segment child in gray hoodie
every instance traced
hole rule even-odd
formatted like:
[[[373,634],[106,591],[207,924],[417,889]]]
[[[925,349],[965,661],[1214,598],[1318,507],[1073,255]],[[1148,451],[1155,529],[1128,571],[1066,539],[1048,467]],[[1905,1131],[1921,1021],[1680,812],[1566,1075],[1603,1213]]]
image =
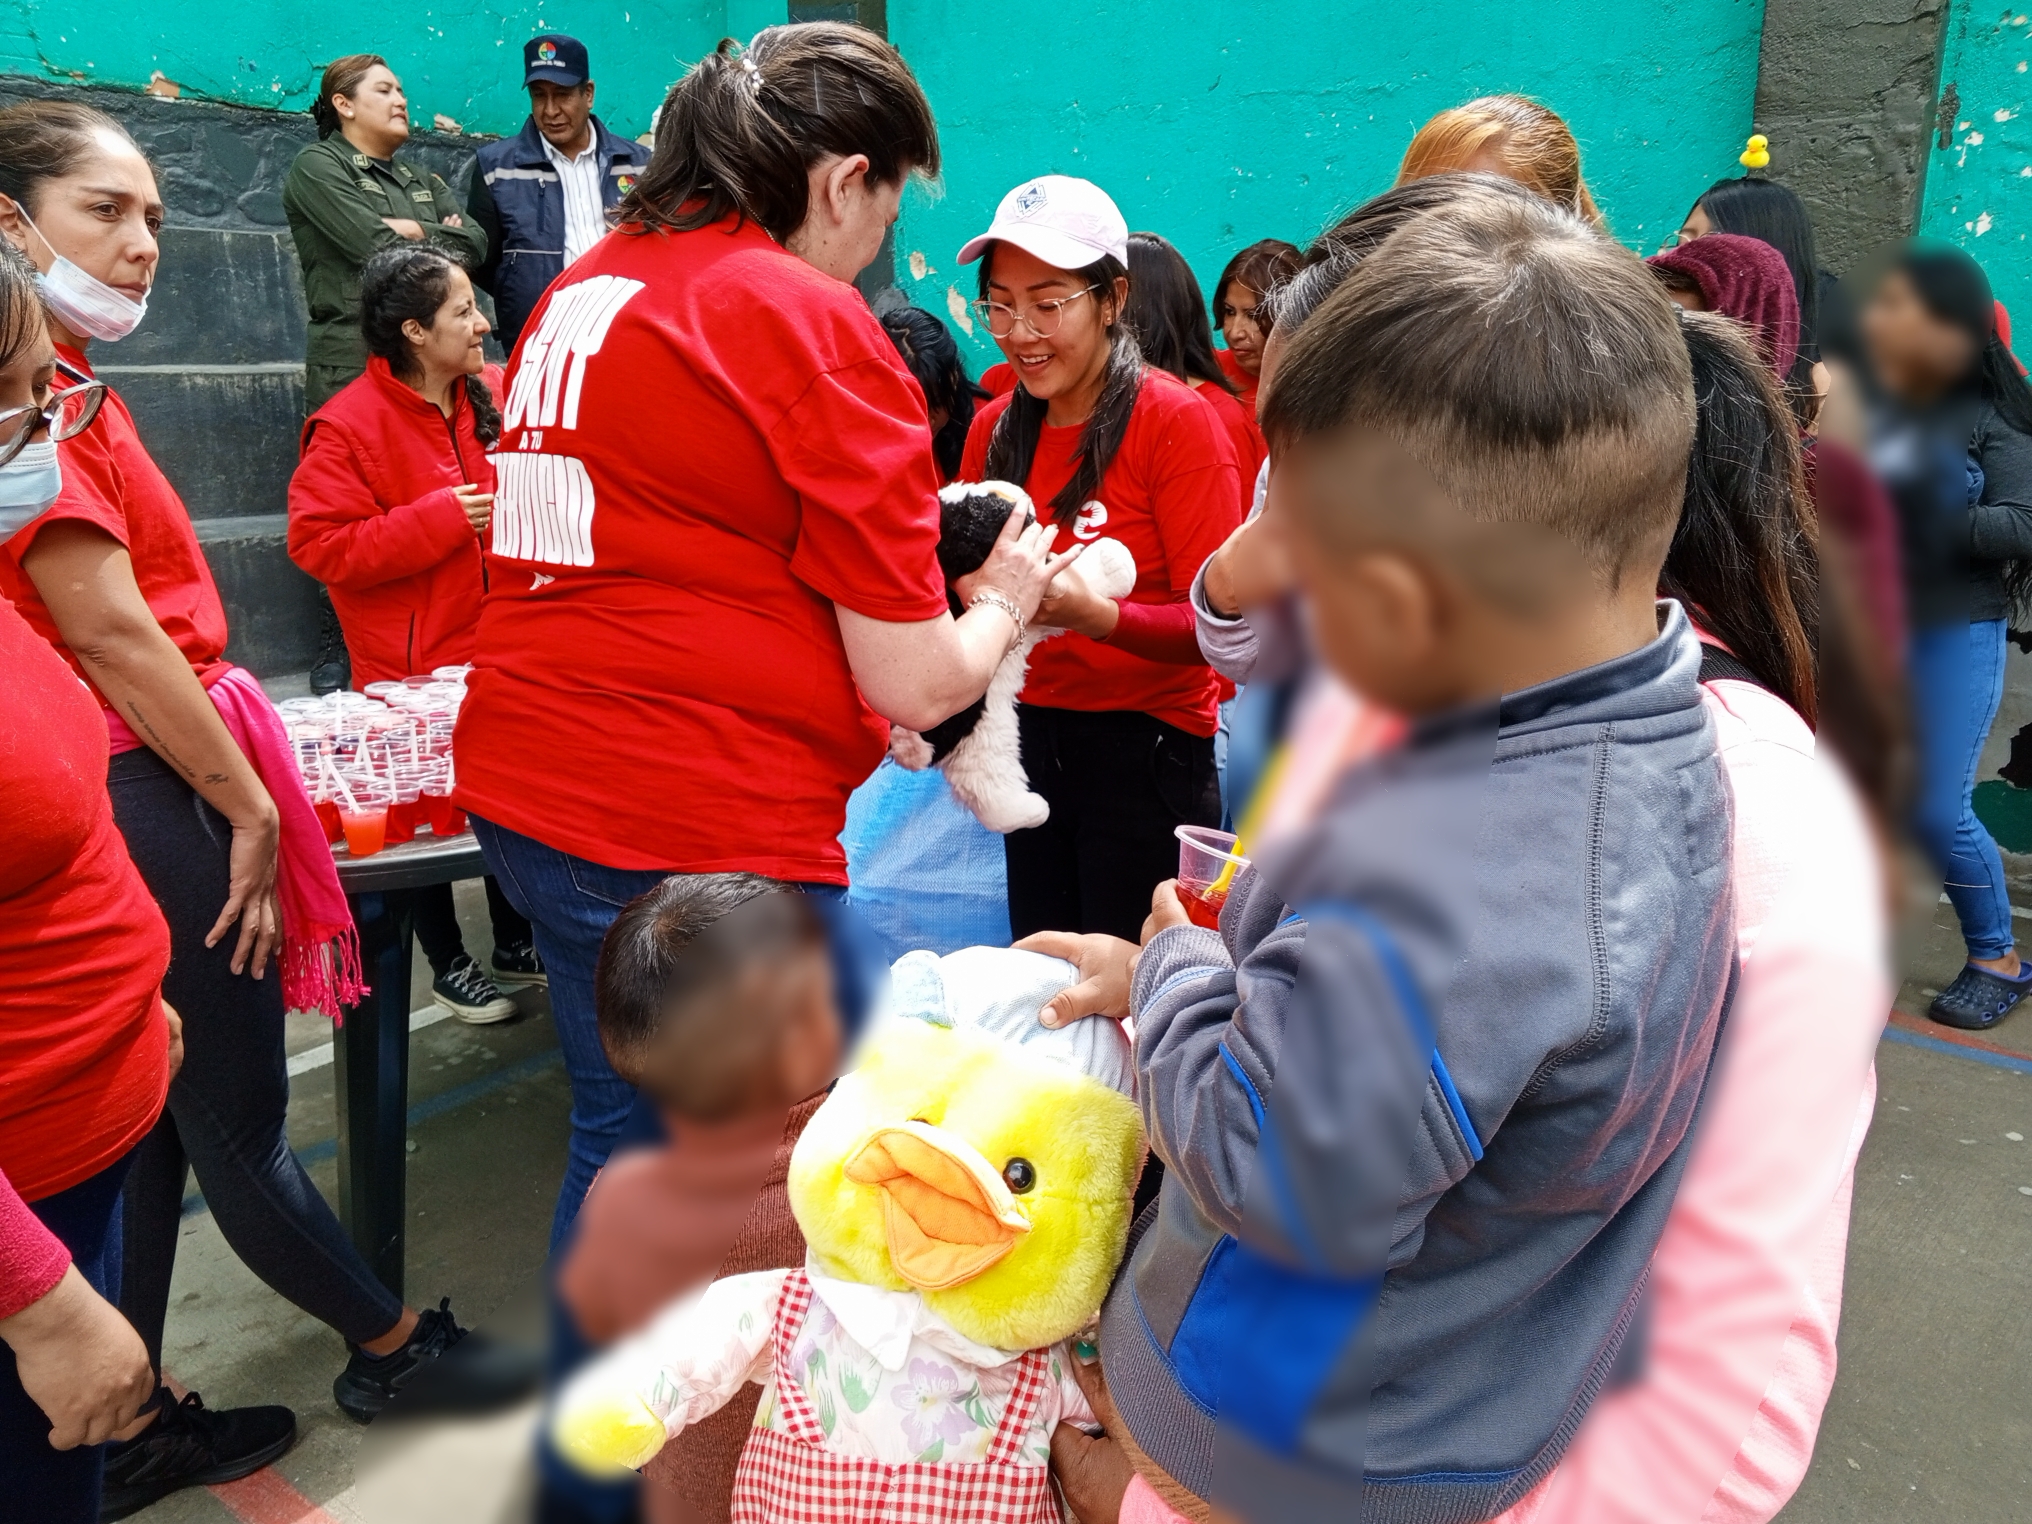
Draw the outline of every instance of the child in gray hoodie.
[[[1353,689],[1411,722],[1407,740],[1344,776],[1312,828],[1239,878],[1215,933],[1189,925],[1164,886],[1140,951],[1106,937],[1031,939],[1082,964],[1088,1008],[1135,1016],[1140,1101],[1166,1176],[1102,1316],[1101,1361],[1128,1448],[1162,1491],[1212,1498],[1253,1519],[1359,1516],[1386,1523],[1488,1519],[1550,1471],[1638,1324],[1646,1270],[1673,1196],[1734,973],[1730,797],[1697,687],[1700,651],[1683,611],[1652,596],[1677,520],[1694,418],[1688,364],[1672,311],[1635,258],[1549,205],[1473,191],[1395,233],[1294,336],[1268,392],[1264,418],[1275,461],[1266,524],[1288,538],[1321,656]]]

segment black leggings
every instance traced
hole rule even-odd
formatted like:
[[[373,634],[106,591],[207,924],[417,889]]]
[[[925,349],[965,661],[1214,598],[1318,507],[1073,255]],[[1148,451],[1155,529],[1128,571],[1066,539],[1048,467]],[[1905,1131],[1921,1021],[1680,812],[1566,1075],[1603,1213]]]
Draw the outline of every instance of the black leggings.
[[[442,977],[466,951],[457,919],[451,883],[411,890],[416,940],[435,976]],[[527,947],[533,942],[530,923],[508,901],[491,874],[483,879],[496,948]]]
[[[172,954],[162,991],[184,1022],[185,1060],[158,1123],[138,1146],[124,1192],[124,1265],[119,1308],[141,1335],[158,1370],[187,1172],[192,1169],[227,1244],[267,1285],[356,1344],[383,1336],[399,1321],[403,1303],[377,1280],[289,1148],[285,1127],[288,1095],[281,982],[274,960],[261,980],[230,972],[237,926],[209,950],[203,942],[228,894],[230,825],[154,754],[142,748],[112,757],[108,778],[115,819],[138,869],[169,924]]]
[[[1131,711],[1082,712],[1026,704],[1018,706],[1022,759],[1031,787],[1049,803],[1051,816],[1043,826],[1004,836],[1012,936],[1018,939],[1042,930],[1108,934],[1137,941],[1156,884],[1177,874],[1178,851],[1174,830],[1180,823],[1217,827],[1222,816],[1212,737],[1199,737],[1148,715]]]

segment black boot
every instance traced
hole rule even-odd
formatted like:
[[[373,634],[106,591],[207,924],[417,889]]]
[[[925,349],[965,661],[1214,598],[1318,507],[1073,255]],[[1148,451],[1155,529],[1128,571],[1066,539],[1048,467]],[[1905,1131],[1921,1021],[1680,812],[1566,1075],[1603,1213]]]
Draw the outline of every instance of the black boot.
[[[319,624],[318,653],[309,671],[309,685],[314,694],[323,695],[335,692],[347,687],[350,681],[350,660],[340,624],[327,589],[321,585],[318,590],[319,606]]]

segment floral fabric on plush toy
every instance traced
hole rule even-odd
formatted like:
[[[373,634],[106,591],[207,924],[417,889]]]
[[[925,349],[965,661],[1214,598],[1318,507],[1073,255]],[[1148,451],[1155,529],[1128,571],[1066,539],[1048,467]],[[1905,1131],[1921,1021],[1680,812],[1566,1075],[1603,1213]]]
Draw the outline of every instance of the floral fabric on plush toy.
[[[560,1451],[592,1471],[643,1465],[673,1435],[719,1408],[750,1380],[765,1387],[736,1481],[734,1520],[1058,1520],[1048,1474],[1049,1436],[1059,1420],[1093,1423],[1062,1344],[1094,1319],[1122,1252],[1143,1140],[1128,1043],[1116,1023],[1099,1017],[1053,1031],[1037,1024],[1039,1007],[1078,977],[1064,961],[1008,949],[974,948],[944,958],[913,952],[894,966],[890,1012],[804,1132],[790,1163],[790,1200],[810,1249],[805,1268],[731,1277],[669,1309],[648,1329],[582,1371],[565,1390],[552,1423]]]

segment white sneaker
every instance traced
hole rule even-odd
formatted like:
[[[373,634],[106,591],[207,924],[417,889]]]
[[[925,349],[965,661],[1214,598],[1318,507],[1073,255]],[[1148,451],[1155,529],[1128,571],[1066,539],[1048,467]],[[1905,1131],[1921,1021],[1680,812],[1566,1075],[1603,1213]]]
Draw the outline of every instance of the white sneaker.
[[[445,974],[435,979],[432,986],[433,1000],[463,1022],[471,1024],[490,1024],[504,1020],[516,1014],[515,1003],[504,994],[477,962],[468,955],[462,955]]]

